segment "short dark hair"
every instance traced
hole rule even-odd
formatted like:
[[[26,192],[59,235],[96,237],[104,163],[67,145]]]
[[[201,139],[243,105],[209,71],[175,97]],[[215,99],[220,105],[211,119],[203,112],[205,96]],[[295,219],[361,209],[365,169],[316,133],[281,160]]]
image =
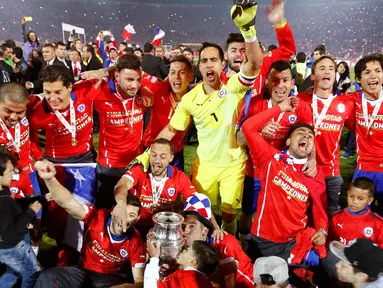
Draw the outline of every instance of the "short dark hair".
[[[197,270],[207,275],[208,276],[212,275],[217,269],[219,265],[219,261],[218,254],[215,248],[214,248],[208,243],[204,241],[200,240],[197,240],[193,242],[192,247],[191,247],[195,255],[198,262]]]
[[[200,48],[198,54],[199,52],[199,59],[201,59],[201,53],[207,48],[211,48],[209,47],[215,48],[217,49],[219,53],[219,57],[222,62],[224,59],[224,52],[221,47],[217,44],[209,42],[204,42],[203,44],[202,42],[202,47]]]
[[[176,56],[171,59],[171,64],[175,62],[181,62],[185,64],[188,70],[192,70],[192,65],[188,59],[186,57],[182,55],[178,55]]]
[[[119,46],[120,45],[124,45],[123,46],[127,47],[127,43],[125,42],[120,42]]]
[[[117,63],[116,67],[118,72],[120,72],[124,69],[129,69],[134,70],[141,69],[141,62],[139,58],[136,55],[132,54],[128,54],[126,55],[120,56],[117,61]]]
[[[57,41],[59,42],[56,42],[56,49],[58,46],[62,46],[66,47],[66,44],[61,41]]]
[[[68,87],[69,87],[72,81],[71,78],[69,70],[65,66],[61,65],[51,65],[46,67],[42,70],[42,71],[40,75],[41,81],[42,83],[46,82],[51,83],[58,81],[59,81],[63,82],[63,86]]]
[[[86,50],[86,51],[91,53],[92,56],[95,56],[95,51],[93,46],[89,44],[87,44],[86,46],[85,44]]]
[[[128,54],[133,54],[134,52],[134,48],[132,47],[127,47],[124,49],[124,53],[125,52]]]
[[[16,167],[18,166],[17,161],[17,159],[12,155],[10,151],[3,146],[0,146],[0,176],[3,176],[5,169],[6,171],[7,166],[7,162],[10,161],[14,167]]]
[[[326,59],[328,59],[332,61],[334,65],[335,70],[337,66],[337,63],[336,62],[331,56],[325,55],[323,56],[322,56],[316,60],[314,62],[312,66],[312,74],[314,74],[316,69],[316,66],[322,61]]]
[[[370,54],[363,57],[357,62],[354,68],[355,74],[355,78],[360,81],[362,72],[366,69],[367,65],[367,63],[372,62],[379,62],[382,68],[383,68],[383,54],[377,53],[372,53],[374,54]]]
[[[14,52],[16,58],[21,59],[23,58],[23,50],[22,48],[17,46],[18,47],[13,48],[13,52]]]
[[[50,43],[47,43],[43,45],[43,48],[51,48],[55,50],[56,49],[54,45]]]
[[[273,45],[269,45],[267,51],[270,52],[278,48],[276,45],[272,44]]]
[[[4,53],[6,49],[13,49],[13,46],[5,42],[0,46],[0,48]]]
[[[4,43],[9,45],[11,48],[15,48],[16,46],[16,42],[12,39],[8,39],[4,41]]]
[[[186,51],[187,52],[194,54],[194,51],[189,47],[185,47],[187,48],[183,49],[182,53]]]
[[[73,52],[77,53],[80,58],[81,58],[81,54],[80,53],[77,49],[73,48],[69,51],[72,52]]]
[[[172,155],[173,153],[174,155],[174,146],[171,141],[167,140],[169,139],[162,138],[158,138],[153,141],[152,145],[158,143],[156,144],[168,145],[170,149]]]
[[[300,128],[305,128],[309,129],[312,133],[313,134],[315,135],[315,131],[313,127],[313,126],[310,125],[305,123],[301,123],[296,125],[295,125],[291,127],[289,131],[288,136],[287,138],[291,138],[290,137],[294,132],[295,131]]]
[[[306,62],[306,58],[307,58],[305,53],[303,52],[298,52],[296,56],[296,59],[297,63],[304,63]]]
[[[143,51],[141,48],[136,48],[135,47],[134,52],[139,51],[142,55]]]
[[[291,74],[291,76],[293,76],[291,66],[289,62],[283,60],[279,60],[275,62],[270,66],[270,68],[268,74],[269,75],[272,69],[274,69],[279,72],[281,72],[285,70],[289,70]]]
[[[6,83],[1,86],[0,87],[0,100],[2,103],[6,99],[8,99],[18,104],[28,102],[29,94],[25,87],[22,85],[17,83],[11,82],[10,83]]]
[[[130,206],[138,207],[139,209],[138,214],[139,216],[142,207],[141,203],[138,197],[134,195],[130,194],[127,195],[126,204],[128,205],[132,205]]]
[[[224,48],[227,53],[230,44],[233,43],[243,43],[245,42],[244,38],[241,33],[230,33],[226,41],[225,48]]]
[[[324,45],[320,44],[322,45],[319,45],[315,48],[313,52],[314,52],[318,51],[320,55],[324,55],[326,54],[326,50]]]
[[[154,47],[152,44],[147,42],[147,43],[144,44],[144,53],[151,53],[153,51]]]
[[[375,187],[374,182],[370,179],[366,177],[357,177],[359,178],[355,178],[350,185],[350,186],[364,190],[368,190],[368,195],[371,197],[373,197],[375,192]]]

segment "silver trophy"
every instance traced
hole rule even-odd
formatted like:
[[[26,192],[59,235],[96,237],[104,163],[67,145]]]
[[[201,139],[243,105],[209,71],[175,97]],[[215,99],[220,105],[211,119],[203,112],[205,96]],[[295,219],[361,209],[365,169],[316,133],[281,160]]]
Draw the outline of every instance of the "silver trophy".
[[[150,237],[155,244],[160,245],[161,249],[160,259],[171,258],[176,258],[180,250],[184,244],[184,241],[182,229],[182,225],[184,218],[179,214],[172,212],[159,212],[153,216],[154,227],[151,232],[151,236]]]

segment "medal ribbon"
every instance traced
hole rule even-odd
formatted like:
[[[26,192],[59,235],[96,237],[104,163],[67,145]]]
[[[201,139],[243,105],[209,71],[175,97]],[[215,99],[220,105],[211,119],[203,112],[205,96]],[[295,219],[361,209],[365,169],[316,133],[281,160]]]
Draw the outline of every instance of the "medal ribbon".
[[[135,104],[135,100],[134,102],[135,97],[132,97],[128,99],[123,99],[118,92],[115,92],[114,95],[121,100],[123,108],[124,108],[125,113],[125,117],[127,117],[132,131],[134,130],[133,127],[134,114]],[[126,107],[126,103],[131,100],[133,101],[132,105],[131,114],[130,118],[128,118],[128,111]],[[131,120],[133,121],[130,121]]]
[[[76,118],[74,106],[72,98],[70,98],[70,125],[67,121],[59,111],[54,111],[55,114],[59,120],[71,134],[72,136],[72,142],[75,142],[76,140]]]
[[[0,125],[3,130],[5,133],[8,140],[11,141],[12,145],[17,153],[19,153],[21,144],[20,143],[20,125],[18,122],[15,126],[15,138],[12,137],[12,135],[7,127],[4,122],[0,119]]]
[[[151,180],[152,196],[153,205],[157,205],[158,203],[159,198],[163,190],[168,177],[166,176],[162,179],[159,181],[156,180],[151,173],[149,173],[150,179]]]
[[[313,94],[312,102],[313,112],[313,118],[314,128],[317,129],[320,125],[325,117],[330,106],[335,96],[332,94],[329,96],[328,101],[324,106],[320,114],[318,112],[318,96],[315,94]]]
[[[364,91],[362,94],[362,107],[365,123],[367,130],[367,134],[366,132],[367,136],[379,111],[383,101],[383,90],[379,98],[378,99],[373,111],[372,116],[371,114],[371,119],[369,119],[369,116],[367,104],[367,99],[364,94]]]

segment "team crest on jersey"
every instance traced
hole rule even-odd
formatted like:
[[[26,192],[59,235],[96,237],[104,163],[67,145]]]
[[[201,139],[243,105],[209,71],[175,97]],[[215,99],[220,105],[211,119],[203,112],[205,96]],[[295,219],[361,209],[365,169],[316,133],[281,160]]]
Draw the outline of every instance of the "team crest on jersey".
[[[138,105],[142,105],[143,102],[141,97],[139,95],[136,99],[136,102]]]
[[[19,190],[17,187],[12,187],[9,189],[12,194],[18,194]]]
[[[336,108],[339,113],[344,113],[346,110],[346,108],[344,104],[343,103],[339,103]]]
[[[28,126],[28,122],[29,123],[27,118],[26,117],[21,120],[21,124],[24,126]]]
[[[226,94],[227,92],[225,88],[221,88],[218,93],[219,98],[223,98]]]
[[[81,104],[77,107],[77,111],[81,113],[83,113],[85,111],[86,107],[86,105],[85,104]]]
[[[175,188],[169,188],[167,192],[170,197],[173,197],[175,194]]]
[[[298,117],[296,116],[298,115],[292,114],[288,116],[288,120],[289,124],[294,124],[297,120]]]
[[[128,252],[124,249],[120,249],[119,254],[120,252],[121,257],[125,259],[126,258],[128,257]]]
[[[372,237],[372,236],[374,233],[374,231],[372,227],[366,227],[363,231],[363,235],[366,237]]]

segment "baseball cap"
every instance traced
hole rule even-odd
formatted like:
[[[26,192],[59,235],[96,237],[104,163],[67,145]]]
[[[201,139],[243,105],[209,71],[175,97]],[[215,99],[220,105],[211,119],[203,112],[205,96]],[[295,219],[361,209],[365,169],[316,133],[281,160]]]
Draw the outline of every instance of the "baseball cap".
[[[283,259],[279,257],[275,256],[271,256],[269,257],[261,257],[256,260],[254,264],[253,275],[255,284],[259,285],[263,284],[266,285],[281,284],[287,281],[289,277],[288,268],[287,262]]]
[[[115,47],[113,46],[109,48],[109,51],[114,50],[117,52],[118,52],[118,49]]]
[[[214,231],[214,227],[211,221],[212,213],[211,208],[211,204],[209,198],[205,195],[201,193],[196,192],[186,200],[184,205],[184,209],[181,213],[184,217],[187,215],[192,215],[196,216],[199,221],[205,226],[208,228],[210,233]]]
[[[342,260],[358,269],[359,270],[365,273],[370,277],[378,277],[381,273],[383,276],[383,250],[379,246],[368,239],[360,238],[350,245],[347,246],[337,241],[330,242],[330,249],[333,254]]]

